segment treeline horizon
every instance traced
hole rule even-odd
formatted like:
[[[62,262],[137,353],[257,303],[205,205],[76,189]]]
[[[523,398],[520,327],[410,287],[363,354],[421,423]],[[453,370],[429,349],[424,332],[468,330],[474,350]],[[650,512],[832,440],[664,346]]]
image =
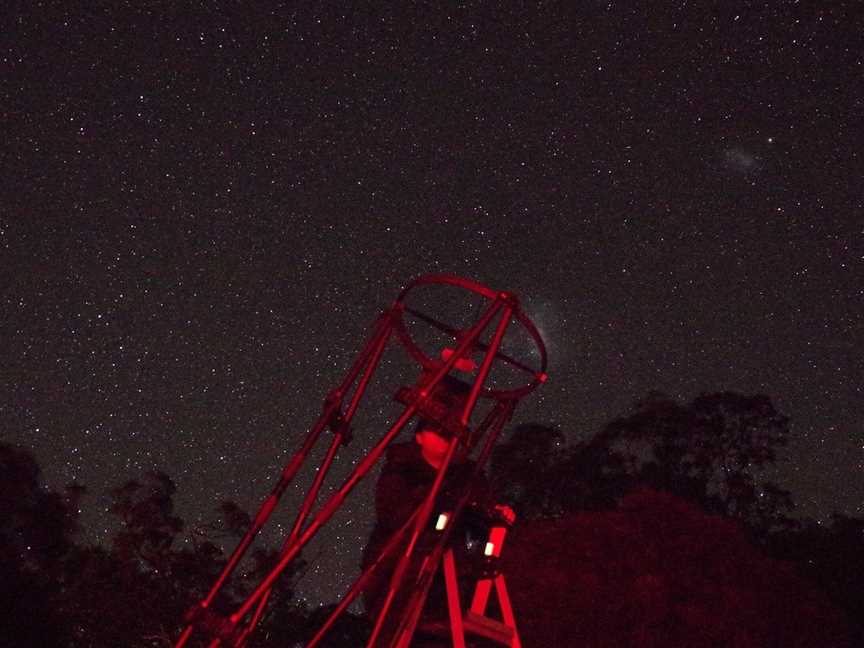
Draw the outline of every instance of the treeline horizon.
[[[766,396],[720,392],[680,403],[660,393],[651,393],[626,416],[613,420],[589,441],[567,444],[562,430],[540,424],[517,425],[496,447],[486,471],[501,501],[510,504],[519,515],[503,558],[524,645],[566,645],[574,631],[583,645],[701,646],[718,645],[864,645],[864,551],[864,520],[836,513],[828,524],[796,515],[792,495],[763,475],[789,440],[789,421]],[[106,543],[81,543],[78,512],[87,486],[73,484],[58,492],[44,488],[38,463],[29,451],[0,442],[0,636],[12,639],[11,646],[130,647],[172,646],[182,628],[184,612],[203,598],[227,558],[220,546],[231,550],[250,524],[250,514],[231,501],[221,502],[208,525],[188,527],[174,509],[176,486],[169,475],[160,471],[124,480],[108,493],[115,529]],[[308,566],[301,558],[281,580],[250,647],[304,645],[323,621],[330,606],[314,607],[296,597],[296,581]],[[275,559],[276,548],[257,548],[214,609],[228,613],[259,580]],[[362,614],[347,614],[322,645],[362,646],[370,623]]]

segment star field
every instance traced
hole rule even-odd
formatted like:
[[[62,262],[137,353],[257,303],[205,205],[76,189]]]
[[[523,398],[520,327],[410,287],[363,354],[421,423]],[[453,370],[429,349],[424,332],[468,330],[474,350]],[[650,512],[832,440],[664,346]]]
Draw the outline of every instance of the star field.
[[[547,337],[551,355],[550,381],[517,412],[517,420],[560,425],[571,441],[587,438],[653,389],[687,401],[704,391],[764,392],[792,419],[794,439],[774,470],[806,515],[864,514],[864,363],[864,226],[860,143],[863,15],[852,4],[740,3],[708,10],[684,3],[637,9],[630,3],[507,3],[505,9],[464,2],[449,8],[287,8],[264,2],[180,8],[168,2],[74,9],[46,3],[15,12],[0,41],[0,113],[3,129],[0,229],[3,361],[0,397],[2,439],[33,450],[53,488],[76,480],[90,489],[81,509],[88,536],[106,536],[106,490],[152,469],[164,470],[178,483],[177,509],[191,526],[207,519],[218,502],[228,497],[251,509],[263,498],[353,358],[373,320],[408,280],[428,272],[453,272],[518,294]],[[300,586],[311,600],[332,600],[354,573],[371,523],[370,484],[365,484],[305,557],[321,555]],[[343,474],[377,436],[361,432],[345,450]],[[296,505],[305,485],[302,480],[286,499]]]

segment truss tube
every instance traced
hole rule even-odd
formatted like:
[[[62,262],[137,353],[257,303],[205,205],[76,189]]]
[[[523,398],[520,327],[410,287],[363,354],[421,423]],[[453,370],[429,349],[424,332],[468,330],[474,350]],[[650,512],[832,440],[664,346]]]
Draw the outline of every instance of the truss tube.
[[[308,435],[301,449],[297,451],[283,470],[279,480],[268,496],[262,503],[251,526],[244,535],[232,553],[226,565],[211,588],[206,598],[200,603],[200,607],[209,607],[248,549],[257,534],[269,518],[281,496],[287,488],[306,458],[333,414],[338,408],[338,403],[329,402]],[[184,630],[174,648],[183,648],[193,632],[193,624],[189,624]]]
[[[298,539],[284,555],[270,573],[231,617],[231,622],[236,623],[245,616],[266,590],[270,588],[276,579],[299,552],[326,522],[333,516],[347,496],[360,480],[368,473],[372,466],[380,457],[386,447],[416,412],[417,403],[408,406],[393,426],[359,465],[337,493],[332,496]]]
[[[324,459],[316,474],[314,481],[300,509],[291,532],[283,545],[281,552],[285,553],[297,538],[308,515],[317,499],[325,478],[334,460],[338,447],[344,442],[344,435],[341,428],[335,435]],[[378,364],[388,341],[392,326],[387,326],[377,337],[371,355],[367,359],[365,369],[356,388],[342,422],[343,426],[349,426]],[[252,631],[257,624],[269,599],[272,588],[263,595],[249,625],[242,635],[237,645],[242,646],[246,638]]]
[[[342,434],[337,432],[333,438],[312,485],[303,503],[299,512],[292,531],[284,543],[281,551],[281,555],[287,551],[296,539],[303,522],[317,499],[318,494],[327,472],[332,464],[342,440]],[[237,646],[242,646],[249,634],[253,631],[261,617],[272,592],[272,587],[262,595],[251,620],[237,642]]]
[[[349,373],[350,380],[343,381],[339,391],[343,394],[354,381],[365,363],[365,369],[352,397],[348,411],[344,415],[318,471],[312,486],[298,514],[291,532],[283,547],[283,553],[297,537],[317,497],[324,480],[334,459],[339,446],[344,440],[344,430],[350,425],[362,397],[379,362],[390,336],[394,311],[390,310],[384,318],[378,332],[370,341]]]
[[[343,432],[339,430],[335,435],[330,447],[317,473],[310,490],[297,517],[291,532],[282,549],[283,554],[297,538],[308,515],[317,498],[326,476],[335,458],[336,453],[344,438]],[[343,426],[349,426],[378,364],[388,341],[390,329],[388,328],[375,345],[359,383],[353,395],[348,409],[343,418]]]
[[[468,400],[465,405],[461,420],[462,425],[467,425],[484,383],[487,377],[512,315],[513,311],[512,306],[507,305],[504,310],[495,332],[494,337],[485,355],[477,376],[472,387]]]
[[[400,529],[395,532],[387,541],[375,561],[364,570],[360,575],[316,634],[305,648],[315,648],[337,619],[358,596],[371,576],[385,558],[397,547],[400,540],[419,514],[420,506],[409,517]]]
[[[235,549],[205,599],[200,604],[203,608],[211,605],[216,596],[237,566],[259,531],[266,523],[280,499],[313,448],[325,426],[332,421],[341,406],[341,398],[345,391],[354,381],[371,354],[376,358],[376,362],[392,330],[395,309],[391,309],[380,318],[375,331],[360,352],[337,390],[328,395],[323,411],[305,439],[303,444],[283,470],[279,480],[260,507],[252,524]],[[174,648],[183,648],[193,632],[193,624],[189,624],[184,630]]]
[[[344,417],[346,422],[350,423],[356,411],[372,377],[379,363],[392,329],[393,314],[389,317],[390,323],[387,327],[385,332],[378,341],[373,350],[365,371],[353,395],[350,403]]]
[[[374,349],[380,344],[382,337],[385,341],[389,336],[393,328],[395,321],[401,312],[401,306],[393,306],[380,316],[373,333],[360,352],[337,390],[340,394],[344,394],[356,379],[370,355],[374,353]]]

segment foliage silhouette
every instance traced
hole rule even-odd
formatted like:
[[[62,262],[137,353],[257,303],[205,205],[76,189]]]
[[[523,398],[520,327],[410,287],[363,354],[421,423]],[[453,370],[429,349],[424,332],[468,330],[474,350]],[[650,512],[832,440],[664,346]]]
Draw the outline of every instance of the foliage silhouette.
[[[63,582],[64,558],[73,546],[72,535],[76,526],[76,508],[72,508],[62,496],[42,488],[39,466],[31,454],[0,442],[0,637],[13,638],[23,646],[38,646],[65,645],[69,638],[64,616],[51,604],[51,596],[58,584]],[[78,487],[70,490],[71,500],[81,493]]]
[[[768,398],[727,392],[701,396],[684,406],[656,392],[637,405],[632,415],[614,420],[592,439],[564,448],[559,430],[536,424],[517,427],[506,441],[495,450],[490,468],[493,482],[503,485],[503,495],[518,507],[521,518],[551,517],[570,511],[601,510],[615,507],[624,495],[637,486],[646,485],[695,502],[705,510],[739,520],[761,536],[786,525],[792,506],[790,494],[779,486],[760,477],[761,470],[775,459],[777,449],[788,442],[788,419],[776,411]]]
[[[759,470],[776,458],[776,449],[788,444],[788,418],[777,412],[769,398],[763,395],[745,396],[730,391],[700,396],[685,406],[655,392],[637,406],[635,414],[609,423],[596,441],[620,454],[634,480],[697,502],[707,510],[738,519],[755,530],[765,533],[782,520],[782,514],[791,508],[790,494],[771,482],[757,482]]]
[[[684,405],[656,392],[587,441],[566,445],[560,429],[534,424],[518,427],[493,451],[488,481],[499,488],[498,499],[515,507],[520,516],[505,549],[504,562],[525,645],[629,645],[651,646],[864,645],[864,551],[864,520],[838,515],[828,524],[793,518],[790,494],[763,476],[789,438],[789,424],[767,397],[724,393],[704,395]],[[78,648],[171,646],[181,630],[184,612],[205,595],[226,560],[222,547],[231,548],[250,523],[249,514],[233,502],[221,502],[210,523],[188,529],[174,510],[175,485],[167,474],[155,472],[112,488],[110,511],[118,523],[108,545],[86,545],[77,536],[77,515],[87,490],[74,483],[58,494],[42,487],[39,466],[30,454],[0,442],[0,637],[15,637],[15,646],[64,646]],[[309,609],[294,596],[293,584],[305,566],[302,560],[277,583],[270,605],[249,648],[305,644],[327,616],[327,608]],[[277,557],[274,548],[254,552],[213,606],[218,613],[232,610]],[[370,628],[366,618],[349,614],[332,631],[323,645],[361,645]]]
[[[29,453],[0,443],[0,637],[15,637],[15,646],[61,646],[77,648],[172,646],[182,628],[182,617],[191,604],[203,598],[226,560],[220,547],[212,541],[235,536],[250,517],[233,502],[222,502],[217,520],[184,535],[184,523],[174,512],[173,498],[177,488],[167,474],[155,472],[112,489],[110,511],[119,522],[108,546],[79,544],[75,539],[77,509],[85,489],[73,484],[62,496],[41,486],[39,466]],[[273,634],[267,624],[272,624],[281,637],[290,636],[282,619],[291,619],[294,638],[302,633],[308,612],[294,600],[291,573],[275,587],[269,614],[263,620],[261,636]],[[239,580],[216,601],[215,609],[225,612],[233,608],[274,558],[273,551],[258,551],[242,566]],[[254,635],[249,647],[269,645]],[[299,560],[295,570],[303,567]]]
[[[657,392],[638,404],[631,415],[614,420],[592,439],[562,449],[558,444],[548,457],[549,439],[559,438],[557,430],[537,425],[521,426],[497,450],[491,465],[493,483],[505,483],[505,491],[522,518],[536,520],[539,529],[545,529],[545,551],[533,565],[527,559],[516,570],[521,581],[533,572],[530,583],[523,583],[529,595],[523,605],[542,599],[546,578],[592,579],[580,571],[579,560],[553,562],[574,539],[569,524],[593,521],[599,524],[628,506],[635,492],[657,493],[655,516],[663,517],[663,500],[694,518],[696,510],[725,519],[727,537],[734,527],[746,532],[747,542],[735,535],[734,543],[757,542],[766,575],[777,569],[777,582],[783,582],[784,568],[805,576],[790,586],[802,596],[787,603],[785,614],[794,609],[801,619],[815,613],[811,603],[820,596],[808,582],[819,584],[846,618],[831,617],[823,599],[813,623],[833,631],[835,644],[821,642],[813,645],[842,645],[848,628],[853,645],[863,645],[864,595],[860,587],[864,574],[860,548],[864,540],[863,521],[839,516],[831,526],[803,523],[790,516],[793,506],[790,493],[762,476],[762,469],[775,460],[777,451],[788,443],[789,422],[764,395],[748,396],[727,392],[701,396],[685,406]],[[530,525],[518,525],[508,549],[508,555],[531,556]],[[752,607],[780,623],[784,618],[769,598],[752,597]],[[601,615],[610,603],[599,604],[590,596],[600,585],[587,583],[587,598],[582,609]],[[687,561],[686,553],[678,555],[684,568],[698,574],[706,562]],[[683,643],[667,636],[665,645],[699,645],[693,636]],[[552,620],[540,624],[545,632],[557,630]],[[606,569],[613,569],[613,555],[601,558]],[[626,639],[647,646],[647,636]],[[752,571],[752,566],[730,564],[730,568]],[[639,542],[633,547],[620,546],[620,552],[639,550]],[[561,640],[546,635],[540,645]],[[529,448],[532,438],[538,439],[538,450]],[[537,610],[529,607],[528,617],[536,619]],[[545,576],[540,573],[551,564],[556,565]],[[594,636],[597,645],[606,645],[603,638]],[[703,518],[706,530],[714,518]],[[520,474],[520,462],[530,469]],[[702,546],[713,546],[706,537]],[[618,594],[628,600],[624,588]]]

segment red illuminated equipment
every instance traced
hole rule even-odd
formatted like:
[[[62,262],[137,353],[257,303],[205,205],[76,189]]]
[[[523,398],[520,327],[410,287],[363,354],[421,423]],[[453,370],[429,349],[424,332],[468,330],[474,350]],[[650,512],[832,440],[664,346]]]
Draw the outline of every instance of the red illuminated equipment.
[[[476,634],[506,646],[520,646],[504,578],[495,568],[473,571],[476,583],[470,608],[463,612],[457,587],[454,530],[471,505],[472,486],[479,477],[497,439],[519,400],[546,380],[546,349],[536,327],[523,313],[516,297],[452,275],[425,275],[411,282],[376,322],[372,334],[340,385],[325,398],[322,412],[300,448],[287,465],[206,597],[188,612],[186,628],[174,648],[182,648],[196,632],[203,635],[211,646],[241,647],[261,617],[274,582],[337,511],[360,480],[366,476],[405,427],[414,421],[433,429],[447,441],[430,489],[403,527],[385,543],[379,557],[362,573],[308,646],[316,646],[334,622],[363,591],[388,556],[395,564],[383,604],[377,614],[368,647],[409,648],[415,632],[449,634],[455,647],[465,647],[467,635]],[[302,502],[277,564],[233,614],[223,618],[210,610],[213,603],[327,427],[332,434],[327,451]],[[383,436],[366,440],[370,446],[342,485],[313,512],[320,491],[341,447],[352,437],[351,425],[366,397],[396,375],[398,381],[392,413],[381,412]],[[435,509],[449,468],[464,454],[471,455],[470,477],[445,511]],[[443,569],[449,624],[426,622],[422,614],[437,570]],[[494,564],[513,516],[493,517],[485,551],[487,564]],[[502,621],[484,616],[492,590],[497,594]],[[430,308],[440,313],[435,318],[428,314]]]

